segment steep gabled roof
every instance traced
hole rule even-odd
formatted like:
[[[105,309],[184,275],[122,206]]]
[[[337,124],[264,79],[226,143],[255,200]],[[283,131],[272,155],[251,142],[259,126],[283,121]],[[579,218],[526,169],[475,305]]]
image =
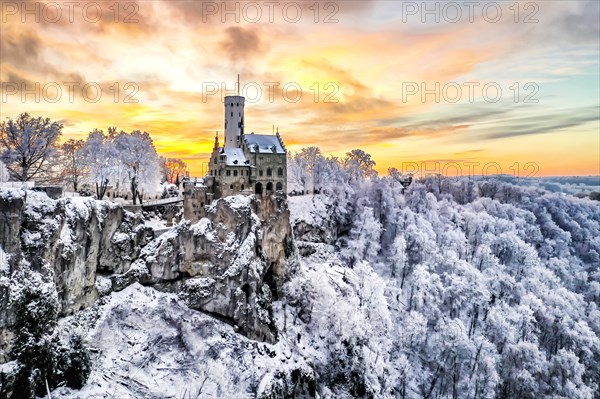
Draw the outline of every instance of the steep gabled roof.
[[[248,148],[251,153],[269,153],[286,154],[286,150],[284,145],[279,135],[268,135],[248,134],[244,134],[244,140]]]
[[[229,147],[225,148],[221,148],[220,155],[226,155],[226,166],[247,166],[246,162],[246,158],[241,148],[232,148]]]

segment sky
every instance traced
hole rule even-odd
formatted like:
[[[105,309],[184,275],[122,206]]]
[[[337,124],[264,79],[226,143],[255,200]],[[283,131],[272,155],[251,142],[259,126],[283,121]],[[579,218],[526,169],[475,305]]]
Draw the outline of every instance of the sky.
[[[125,131],[140,130],[149,132],[160,155],[185,159],[194,177],[203,175],[216,132],[223,138],[223,96],[236,94],[238,73],[241,93],[246,97],[245,131],[271,135],[275,126],[291,152],[307,146],[317,146],[327,155],[342,157],[356,147],[371,154],[381,175],[391,167],[410,173],[415,170],[453,175],[509,173],[523,176],[574,175],[600,175],[600,2],[594,1],[302,1],[104,1],[0,1],[0,119],[15,118],[21,111],[63,122],[63,138],[86,138],[91,129],[114,126]]]

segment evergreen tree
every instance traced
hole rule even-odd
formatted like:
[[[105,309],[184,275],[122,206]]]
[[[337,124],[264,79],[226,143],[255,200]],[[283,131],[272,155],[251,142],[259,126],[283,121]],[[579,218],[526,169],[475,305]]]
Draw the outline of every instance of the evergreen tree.
[[[46,383],[52,389],[64,384],[69,387],[76,388],[81,388],[89,375],[91,365],[88,353],[83,346],[80,338],[72,338],[72,347],[66,347],[61,344],[56,333],[56,329],[58,314],[58,298],[53,284],[43,281],[41,276],[24,265],[21,271],[13,276],[14,285],[11,291],[11,304],[16,318],[13,330],[15,337],[14,346],[9,357],[16,359],[19,364],[15,382],[14,398],[32,399],[36,396],[42,396],[46,394]]]

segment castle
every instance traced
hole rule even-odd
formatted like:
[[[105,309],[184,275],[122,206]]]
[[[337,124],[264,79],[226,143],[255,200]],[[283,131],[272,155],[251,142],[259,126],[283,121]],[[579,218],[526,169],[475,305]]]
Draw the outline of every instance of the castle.
[[[205,206],[211,203],[214,199],[237,194],[250,195],[255,194],[259,196],[275,194],[286,195],[287,189],[287,151],[278,131],[275,135],[246,134],[244,130],[245,126],[244,109],[246,99],[242,96],[225,96],[224,103],[225,116],[224,125],[224,144],[220,146],[218,134],[216,135],[213,150],[211,154],[207,176],[200,182],[188,181],[184,183],[184,215],[186,219],[194,221],[203,216]]]

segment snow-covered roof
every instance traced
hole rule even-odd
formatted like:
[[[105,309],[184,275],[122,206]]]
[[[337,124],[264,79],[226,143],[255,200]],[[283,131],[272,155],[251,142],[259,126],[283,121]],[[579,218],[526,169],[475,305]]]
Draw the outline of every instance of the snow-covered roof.
[[[285,148],[280,140],[279,136],[273,135],[244,134],[244,140],[246,141],[249,151],[253,153],[273,153],[284,154],[286,153]]]
[[[227,147],[221,149],[221,155],[226,155],[226,166],[242,166],[246,165],[246,158],[241,148],[233,148]]]

